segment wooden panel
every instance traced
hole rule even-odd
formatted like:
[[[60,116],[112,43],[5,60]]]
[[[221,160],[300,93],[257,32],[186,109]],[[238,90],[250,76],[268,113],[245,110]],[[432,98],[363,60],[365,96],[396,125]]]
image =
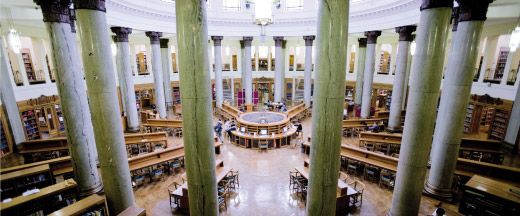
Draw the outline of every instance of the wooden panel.
[[[54,212],[48,216],[75,216],[80,215],[89,209],[100,205],[105,205],[105,198],[100,196],[96,194],[94,194],[90,196],[70,205],[64,208]]]

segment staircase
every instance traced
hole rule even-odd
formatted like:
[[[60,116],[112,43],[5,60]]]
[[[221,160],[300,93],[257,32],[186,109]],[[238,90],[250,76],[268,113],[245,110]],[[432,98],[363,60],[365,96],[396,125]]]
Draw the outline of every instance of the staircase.
[[[232,93],[231,78],[223,78],[222,83],[223,81],[223,100],[226,101],[226,100],[231,102],[233,105]]]
[[[296,77],[295,80],[295,90],[294,95],[293,102],[303,102],[304,92],[304,78],[302,77]]]

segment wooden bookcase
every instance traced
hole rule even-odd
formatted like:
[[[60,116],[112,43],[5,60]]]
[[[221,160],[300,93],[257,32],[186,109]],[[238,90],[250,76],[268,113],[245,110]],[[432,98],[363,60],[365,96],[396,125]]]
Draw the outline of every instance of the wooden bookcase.
[[[499,80],[502,79],[504,72],[505,66],[507,61],[507,57],[509,54],[509,48],[505,47],[501,47],[500,49],[499,56],[497,60],[497,62],[494,77],[495,80]]]
[[[24,125],[24,129],[27,140],[41,139],[51,137],[53,137],[65,134],[65,127],[61,107],[59,103],[59,99],[57,95],[49,96],[42,96],[41,97],[18,102],[18,108],[19,106],[21,120]]]
[[[4,111],[2,106],[0,106],[0,153],[0,157],[4,157],[12,153],[13,147],[13,140],[12,135],[9,129],[8,128],[8,121],[7,116]]]
[[[173,100],[174,104],[182,103],[181,102],[180,91],[180,87],[172,87],[173,95]]]
[[[500,140],[500,141],[504,139],[505,133],[506,133],[509,119],[509,113],[507,110],[501,109],[496,109],[493,116],[490,126],[488,138],[491,139]]]
[[[465,133],[469,134],[478,132],[480,127],[481,117],[483,106],[470,103],[467,108],[467,110],[464,125],[464,133]]]
[[[15,197],[9,202],[0,204],[0,209],[1,215],[17,216],[34,215],[47,215],[51,213],[75,202],[78,195],[77,184],[73,179],[68,179],[68,180],[42,188],[37,193],[26,196],[19,196]]]
[[[26,169],[12,172],[0,175],[1,181],[1,195],[2,199],[10,198],[22,195],[22,193],[30,189],[35,188],[42,188],[53,184],[53,179],[51,173],[50,168],[48,164],[37,166]]]
[[[100,196],[96,194],[93,194],[88,197],[81,200],[52,213],[48,216],[61,216],[65,215],[69,216],[86,215],[101,215],[103,216],[108,215],[106,205],[105,198]]]
[[[136,55],[136,60],[138,75],[149,75],[148,69],[147,66],[147,57],[145,53],[141,52]]]

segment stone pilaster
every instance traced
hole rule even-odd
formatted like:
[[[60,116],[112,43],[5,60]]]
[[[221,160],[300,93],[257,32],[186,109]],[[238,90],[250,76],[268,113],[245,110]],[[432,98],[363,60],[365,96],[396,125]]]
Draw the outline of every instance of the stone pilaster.
[[[349,1],[339,0],[327,0],[319,2],[318,33],[317,37],[315,86],[312,119],[312,138],[310,161],[310,172],[306,214],[311,215],[335,215],[341,140],[342,138],[343,111],[346,69],[346,54],[348,41],[348,32],[343,30],[348,29],[349,13]]]
[[[419,207],[421,199],[421,192],[423,188],[430,146],[432,138],[434,126],[434,121],[442,76],[442,70],[444,59],[444,52],[448,34],[450,15],[453,5],[453,0],[424,0],[421,9],[421,15],[416,39],[417,45],[411,71],[412,75],[406,115],[406,121],[404,129],[400,154],[395,187],[393,195],[391,208],[387,215],[417,215],[419,211]]]
[[[99,158],[99,164],[107,201],[108,209],[111,215],[116,215],[130,206],[134,205],[134,200],[126,149],[125,144],[119,104],[114,102],[118,100],[111,52],[109,34],[107,26],[104,0],[75,0],[74,3],[76,10],[78,32],[80,36],[82,49],[83,63],[90,107],[92,115],[92,121],[94,128],[94,132]]]
[[[358,44],[359,42],[356,58],[356,66],[357,64],[356,73],[356,80],[355,93],[354,102],[356,106],[357,107],[361,105],[362,101],[363,84],[364,78],[364,73],[366,56],[367,38],[358,38]]]
[[[122,100],[125,105],[124,107],[126,115],[127,131],[130,132],[139,132],[140,129],[135,97],[135,90],[134,86],[132,70],[131,66],[133,62],[131,58],[130,51],[128,36],[132,33],[132,29],[123,27],[111,27],[112,32],[116,34],[114,42],[116,43],[117,47],[117,53],[118,63],[117,67],[118,75],[120,78],[120,89],[122,93]]]
[[[169,45],[169,39],[163,38],[160,39],[161,57],[162,61],[163,82],[164,88],[165,102],[167,106],[167,107],[172,106],[173,106],[172,90],[171,83],[171,78],[170,76],[173,72],[171,49]]]
[[[176,1],[176,15],[177,37],[179,49],[179,64],[181,73],[179,75],[182,92],[181,96],[184,122],[183,120],[186,170],[187,171],[190,211],[190,215],[205,215],[214,216],[218,215],[217,196],[217,186],[215,164],[215,158],[212,121],[211,83],[209,74],[208,41],[206,15],[206,6],[205,1]]]
[[[305,41],[305,56],[304,77],[304,102],[306,107],[310,107],[311,103],[311,99],[312,77],[312,47],[315,36],[313,35],[309,35],[311,36],[302,36]]]
[[[253,37],[243,37],[244,44],[245,68],[244,78],[245,82],[242,83],[242,88],[245,89],[245,103],[247,104],[251,104],[252,102],[252,72],[251,51],[251,43],[253,39]]]
[[[155,32],[149,31],[145,33],[150,39],[152,57],[151,59],[154,76],[155,92],[156,108],[159,114],[160,118],[167,118],[166,107],[163,78],[164,77],[162,69],[161,50],[160,52],[159,40],[162,35],[162,32]]]
[[[223,38],[223,36],[212,36],[211,38],[214,42],[214,46],[215,66],[215,80],[216,102],[216,106],[220,108],[222,107],[223,99],[223,92],[222,71],[222,56],[221,45],[221,41]]]
[[[413,38],[412,33],[416,30],[416,26],[403,26],[401,27],[396,27],[396,31],[399,35],[398,54],[396,61],[396,69],[394,78],[394,82],[392,92],[392,99],[390,107],[390,115],[387,129],[392,132],[401,131],[401,110],[403,102],[403,94],[405,87],[406,71],[408,63],[408,58],[410,50],[410,45]]]
[[[283,37],[273,37],[275,44],[275,78],[274,101],[277,102],[281,102],[283,98],[283,94],[284,82],[282,71],[283,66],[282,55],[283,55],[282,50]]]
[[[457,33],[453,35],[452,46],[450,57],[448,60],[448,66],[442,92],[440,105],[434,137],[432,163],[428,180],[424,188],[425,193],[442,200],[450,201],[453,199],[452,188],[452,182],[459,151],[466,115],[474,74],[474,66],[476,63],[483,26],[486,16],[487,9],[492,0],[481,0],[477,1],[457,0],[459,4],[459,11]]]
[[[90,111],[86,94],[86,88],[82,79],[83,75],[79,63],[75,34],[71,31],[69,6],[71,1],[63,0],[59,1],[45,0],[37,0],[36,3],[41,6],[45,24],[49,37],[53,63],[54,63],[56,84],[60,101],[70,154],[73,164],[74,178],[79,186],[80,196],[85,197],[100,192],[103,188],[98,174],[95,154],[96,148]]]
[[[364,33],[367,38],[367,43],[364,75],[363,84],[362,100],[361,113],[361,118],[371,118],[370,114],[372,97],[373,75],[374,77],[375,67],[376,55],[380,55],[379,53],[375,53],[376,51],[377,37],[381,35],[381,31],[368,31]]]

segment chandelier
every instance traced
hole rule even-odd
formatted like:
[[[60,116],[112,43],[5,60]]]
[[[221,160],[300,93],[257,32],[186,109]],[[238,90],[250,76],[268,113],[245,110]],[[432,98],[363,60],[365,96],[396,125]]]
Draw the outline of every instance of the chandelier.
[[[253,16],[253,23],[260,26],[261,30],[260,34],[262,43],[265,43],[266,30],[266,26],[274,23],[274,17],[271,10],[272,6],[272,1],[268,0],[256,0],[255,3],[255,13]]]

